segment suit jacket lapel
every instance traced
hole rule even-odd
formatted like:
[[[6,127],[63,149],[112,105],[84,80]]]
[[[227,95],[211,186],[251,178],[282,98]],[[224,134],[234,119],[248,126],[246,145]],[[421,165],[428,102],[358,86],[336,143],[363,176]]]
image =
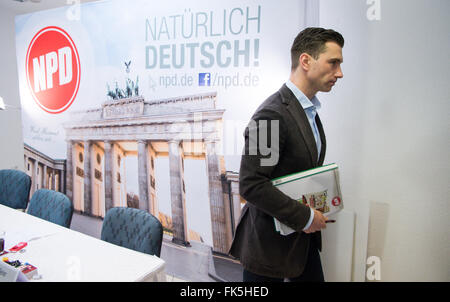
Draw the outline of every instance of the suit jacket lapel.
[[[320,119],[318,113],[316,116],[316,122],[319,132],[321,140],[321,152],[319,158],[318,165],[321,166],[322,166],[324,161],[326,149],[326,139],[324,131],[323,126]]]
[[[314,168],[317,164],[317,160],[318,156],[317,148],[314,136],[306,114],[298,101],[288,87],[284,84],[280,90],[282,97],[282,102],[286,104],[287,109],[294,119],[303,137],[310,155],[313,166]]]

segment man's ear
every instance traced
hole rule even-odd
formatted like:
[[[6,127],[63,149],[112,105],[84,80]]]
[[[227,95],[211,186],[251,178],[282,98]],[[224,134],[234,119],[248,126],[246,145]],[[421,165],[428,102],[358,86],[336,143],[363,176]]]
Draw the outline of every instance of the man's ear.
[[[299,68],[300,66],[303,70],[308,71],[310,69],[310,65],[312,57],[306,53],[302,53],[299,57]]]

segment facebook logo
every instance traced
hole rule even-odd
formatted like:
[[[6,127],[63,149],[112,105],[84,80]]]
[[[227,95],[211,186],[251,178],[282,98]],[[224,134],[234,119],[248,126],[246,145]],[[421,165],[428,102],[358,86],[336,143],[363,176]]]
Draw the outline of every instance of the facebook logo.
[[[209,73],[199,73],[199,86],[210,86],[211,84],[211,74]]]

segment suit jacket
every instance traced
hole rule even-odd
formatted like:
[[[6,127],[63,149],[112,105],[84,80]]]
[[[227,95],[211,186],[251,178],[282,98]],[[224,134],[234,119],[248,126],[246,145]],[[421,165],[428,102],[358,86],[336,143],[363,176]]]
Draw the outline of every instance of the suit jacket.
[[[320,251],[321,247],[321,237],[320,232],[309,234],[302,232],[311,215],[310,208],[290,198],[272,185],[271,180],[275,178],[313,168],[322,165],[325,157],[326,141],[321,122],[317,114],[316,121],[322,142],[321,153],[319,157],[316,144],[312,130],[305,112],[292,92],[287,86],[283,85],[279,91],[275,93],[262,103],[256,111],[245,131],[245,148],[241,160],[239,180],[240,194],[247,202],[243,209],[229,253],[240,260],[244,268],[254,273],[271,277],[284,278],[292,278],[301,275],[306,263],[310,241],[314,239]],[[278,162],[274,165],[261,165],[261,160],[274,155],[263,151],[257,141],[267,133],[268,147],[274,152],[279,152]],[[287,236],[281,235],[275,231],[273,217],[297,231]],[[271,141],[271,128],[277,125],[269,121],[278,121],[279,133],[279,142]],[[262,131],[261,125],[267,125],[267,129]],[[258,132],[258,136],[249,134]],[[264,120],[269,122],[259,123]]]

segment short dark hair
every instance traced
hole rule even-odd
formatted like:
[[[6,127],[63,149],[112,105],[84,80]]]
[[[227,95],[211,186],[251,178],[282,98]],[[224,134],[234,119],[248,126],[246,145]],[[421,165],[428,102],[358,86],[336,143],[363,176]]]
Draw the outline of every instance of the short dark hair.
[[[344,40],[343,36],[339,33],[331,29],[327,29],[315,27],[308,27],[300,32],[295,39],[291,48],[291,58],[292,62],[291,69],[294,70],[297,68],[299,58],[302,53],[306,53],[310,55],[315,59],[317,59],[321,53],[325,52],[325,43],[330,41],[335,42],[343,49],[344,44]]]

